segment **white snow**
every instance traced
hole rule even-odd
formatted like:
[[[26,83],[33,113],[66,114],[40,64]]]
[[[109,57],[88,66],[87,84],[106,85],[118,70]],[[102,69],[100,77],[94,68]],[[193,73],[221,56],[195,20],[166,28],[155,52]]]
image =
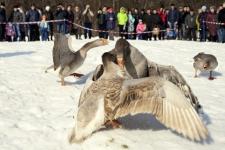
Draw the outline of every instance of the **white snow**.
[[[0,43],[0,150],[85,150],[109,150],[128,149],[132,150],[141,149],[153,150],[157,149],[178,150],[184,149],[189,150],[222,150],[225,146],[225,133],[224,129],[225,121],[225,57],[225,44],[192,42],[182,41],[129,41],[141,51],[151,60],[161,64],[173,65],[178,69],[188,82],[197,96],[204,109],[203,119],[207,126],[211,135],[211,139],[204,143],[195,143],[180,136],[167,129],[153,118],[149,115],[143,115],[129,116],[122,119],[124,129],[106,130],[100,131],[95,133],[82,144],[76,144],[70,145],[68,142],[68,136],[74,124],[73,116],[76,111],[80,93],[84,85],[86,76],[80,79],[72,77],[66,78],[66,86],[61,86],[58,76],[58,72],[50,71],[48,74],[44,73],[45,68],[52,64],[52,53],[53,42],[16,42],[12,43],[4,42]],[[199,78],[193,78],[194,74],[194,70],[192,66],[193,58],[198,52],[204,52],[213,54],[218,58],[219,66],[215,74],[217,79],[212,82],[207,79],[208,73],[201,74]],[[116,42],[110,42],[108,46],[97,48],[90,51],[84,65],[77,71],[79,73],[89,74],[101,61],[101,55],[105,52],[111,50],[114,46]],[[78,40],[73,39],[73,48],[78,49],[89,40]]]

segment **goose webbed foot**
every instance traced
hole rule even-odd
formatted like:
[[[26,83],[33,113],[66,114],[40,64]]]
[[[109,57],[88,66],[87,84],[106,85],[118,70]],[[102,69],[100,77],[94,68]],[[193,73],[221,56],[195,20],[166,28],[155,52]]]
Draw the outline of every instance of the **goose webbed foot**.
[[[80,78],[80,77],[84,76],[84,74],[74,73],[69,75],[72,76]]]
[[[114,128],[112,129],[118,128],[122,128],[122,124],[117,120],[109,120],[105,122],[107,123],[103,124],[108,128]]]
[[[210,71],[210,74],[208,79],[211,80],[217,79],[216,78],[212,76],[212,71]]]
[[[210,77],[207,79],[212,80],[217,79],[214,77]]]

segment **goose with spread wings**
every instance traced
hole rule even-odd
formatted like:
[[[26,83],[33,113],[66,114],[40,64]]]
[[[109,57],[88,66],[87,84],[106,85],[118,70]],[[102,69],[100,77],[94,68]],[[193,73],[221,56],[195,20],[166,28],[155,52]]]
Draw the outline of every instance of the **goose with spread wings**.
[[[74,51],[71,45],[72,41],[71,37],[69,37],[65,35],[60,33],[56,33],[55,36],[54,45],[52,55],[53,53],[53,65],[47,68],[45,72],[53,67],[55,71],[56,70],[60,67],[59,75],[61,79],[61,84],[64,85],[65,85],[64,78],[71,75],[81,76],[83,74],[78,74],[74,72],[84,63],[84,62],[87,55],[87,52],[91,49],[96,47],[103,46],[108,44],[108,41],[105,39],[98,39],[87,43],[78,50],[76,51]]]
[[[182,75],[172,66],[167,66],[158,64],[147,59],[137,48],[132,45],[126,40],[121,38],[117,41],[114,49],[109,52],[114,55],[116,56],[119,67],[120,66],[124,69],[130,79],[136,79],[146,77],[156,76],[161,77],[173,83],[178,86],[187,98],[188,100],[196,110],[197,111],[199,111],[201,107],[197,98],[194,94],[192,90]],[[93,78],[95,80],[96,80],[102,75],[104,67],[97,66],[99,67],[94,71]]]
[[[175,84],[160,77],[152,77],[137,79],[125,80],[124,75],[121,71],[121,69],[116,63],[115,57],[109,53],[105,53],[102,57],[104,69],[103,75],[97,80],[92,82],[90,86],[88,87],[80,98],[77,115],[74,128],[69,138],[69,143],[78,143],[82,142],[94,132],[98,130],[107,123],[119,118],[130,114],[133,115],[141,113],[147,113],[151,114],[160,122],[172,130],[192,140],[199,141],[207,139],[208,135],[208,131],[207,129],[190,103],[186,99],[185,95],[183,93]]]

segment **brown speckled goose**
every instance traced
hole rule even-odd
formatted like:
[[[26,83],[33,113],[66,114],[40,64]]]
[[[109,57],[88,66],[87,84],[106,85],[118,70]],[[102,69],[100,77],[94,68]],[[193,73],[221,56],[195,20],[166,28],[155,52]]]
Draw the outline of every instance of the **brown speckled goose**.
[[[181,90],[174,84],[160,77],[152,77],[137,79],[125,80],[124,75],[121,71],[121,68],[115,63],[115,57],[109,53],[105,53],[102,57],[104,69],[103,75],[97,80],[92,82],[90,86],[85,91],[80,99],[78,111],[74,127],[69,139],[69,143],[78,143],[84,140],[94,132],[98,130],[108,122],[112,122],[116,119],[130,114],[133,115],[141,113],[150,113],[159,121],[167,127],[192,140],[196,140],[198,141],[206,139],[208,136],[208,131],[202,122],[197,113],[189,102],[187,101],[185,96]]]

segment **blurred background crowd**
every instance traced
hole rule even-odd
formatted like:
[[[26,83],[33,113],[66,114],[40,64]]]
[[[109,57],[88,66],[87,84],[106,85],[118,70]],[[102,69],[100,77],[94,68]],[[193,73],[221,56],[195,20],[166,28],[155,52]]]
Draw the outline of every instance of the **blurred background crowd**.
[[[199,41],[203,42],[207,41],[223,43],[225,42],[225,2],[218,6],[209,6],[203,5],[198,9],[194,9],[189,6],[177,6],[172,3],[166,8],[162,6],[158,8],[148,8],[144,9],[120,7],[120,10],[114,10],[112,6],[103,6],[97,10],[93,10],[92,6],[88,4],[82,9],[77,5],[66,5],[59,3],[55,9],[53,9],[48,5],[42,8],[37,8],[33,3],[28,10],[25,10],[22,5],[15,5],[12,10],[8,10],[11,14],[6,16],[6,10],[5,3],[1,1],[0,8],[0,41],[36,41],[40,40],[44,41],[53,40],[53,32],[59,32],[67,34],[75,35],[76,39],[89,39],[96,35],[100,38],[104,38],[114,40],[114,36],[119,36],[127,39],[138,40],[162,40],[167,39],[188,40]],[[91,29],[98,29],[96,30],[89,30]]]

